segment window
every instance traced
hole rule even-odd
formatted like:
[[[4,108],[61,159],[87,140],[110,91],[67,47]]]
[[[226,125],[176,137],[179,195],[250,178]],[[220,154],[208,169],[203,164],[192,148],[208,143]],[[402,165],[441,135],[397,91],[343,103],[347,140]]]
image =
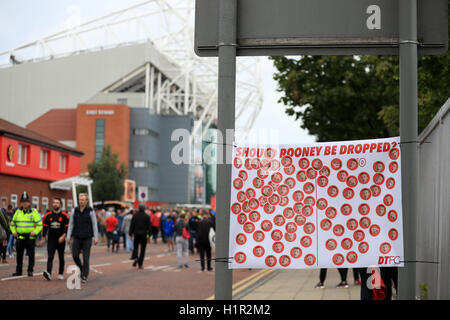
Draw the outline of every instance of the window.
[[[48,169],[48,160],[49,152],[46,150],[42,150],[41,148],[40,155],[40,168],[43,169]]]
[[[72,211],[73,207],[73,200],[69,199],[68,201],[67,199],[67,211],[70,212]]]
[[[27,164],[28,146],[20,144],[19,143],[18,152],[18,164],[25,165]]]
[[[155,138],[159,138],[159,133],[156,132],[152,130],[144,128],[136,128],[134,129],[133,130],[133,134],[137,136],[151,136]]]
[[[96,121],[95,146],[95,161],[97,161],[101,158],[103,151],[105,143],[105,120],[103,119],[97,119]]]
[[[132,164],[133,168],[154,168],[152,169],[158,168],[158,165],[154,163],[146,161],[133,161]]]
[[[32,207],[35,208],[37,209],[35,210],[39,210],[39,197],[35,196],[33,196],[32,199]]]
[[[42,200],[42,207],[43,213],[44,213],[48,212],[48,199],[47,197],[43,197]]]
[[[61,199],[61,210],[65,210],[66,206],[65,203],[65,199]]]
[[[15,208],[16,210],[18,201],[18,196],[15,194],[11,194],[11,204],[14,210]]]
[[[62,154],[60,155],[59,164],[59,172],[65,173],[67,168],[67,156]]]

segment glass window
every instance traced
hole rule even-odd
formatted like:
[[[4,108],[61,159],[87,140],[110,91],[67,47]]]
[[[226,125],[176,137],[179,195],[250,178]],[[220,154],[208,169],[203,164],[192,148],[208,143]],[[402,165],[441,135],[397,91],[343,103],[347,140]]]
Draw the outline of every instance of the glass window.
[[[149,136],[147,135],[157,138],[159,138],[159,133],[156,132],[152,130],[145,128],[137,128],[133,129],[133,134],[139,136]]]
[[[49,152],[46,150],[41,150],[40,153],[40,168],[43,169],[47,169],[48,167],[48,160]]]
[[[15,194],[11,194],[11,204],[14,210],[15,209],[17,208],[18,196]]]
[[[59,166],[59,172],[65,173],[67,168],[67,156],[62,154],[60,155]]]
[[[64,210],[65,210],[66,206],[65,205],[65,199],[61,199],[61,209]]]
[[[96,123],[95,148],[95,161],[97,161],[101,158],[103,151],[105,143],[105,119],[96,119]]]
[[[35,196],[33,196],[32,199],[32,207],[35,208],[37,209],[35,210],[39,210],[39,197]]]
[[[69,199],[68,201],[67,199],[67,211],[70,212],[72,211],[73,207],[73,200]]]
[[[27,164],[28,148],[26,145],[19,144],[18,153],[18,164],[25,165]]]
[[[47,197],[43,197],[42,200],[42,207],[43,213],[44,213],[48,212],[48,199]]]

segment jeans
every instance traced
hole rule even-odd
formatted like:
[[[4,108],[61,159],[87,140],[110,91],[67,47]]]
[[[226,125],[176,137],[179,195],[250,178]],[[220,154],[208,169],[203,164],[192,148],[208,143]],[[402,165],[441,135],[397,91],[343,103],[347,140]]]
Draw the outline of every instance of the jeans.
[[[9,238],[9,239],[7,247],[8,254],[11,256],[13,252],[13,248],[15,245],[15,239],[13,235],[11,234]]]
[[[201,270],[204,270],[205,268],[205,254],[206,252],[207,264],[207,269],[210,270],[211,270],[211,247],[209,242],[205,242],[203,243],[199,243],[199,247],[201,266]]]
[[[79,268],[81,272],[81,277],[83,277],[87,278],[89,274],[89,266],[90,252],[92,244],[92,238],[81,239],[77,238],[73,238],[72,251],[72,256],[75,263]],[[80,256],[80,252],[82,249],[83,257],[83,263],[81,263]]]
[[[185,239],[181,236],[176,236],[177,256],[178,265],[180,266],[183,264],[182,261],[183,260],[182,257],[184,255],[185,264],[188,264],[188,259],[189,253],[188,249],[189,245],[189,240],[187,239]]]
[[[133,241],[132,239],[131,241],[129,236],[130,236],[128,232],[125,232],[126,246],[126,252],[129,253],[129,252],[134,250]]]

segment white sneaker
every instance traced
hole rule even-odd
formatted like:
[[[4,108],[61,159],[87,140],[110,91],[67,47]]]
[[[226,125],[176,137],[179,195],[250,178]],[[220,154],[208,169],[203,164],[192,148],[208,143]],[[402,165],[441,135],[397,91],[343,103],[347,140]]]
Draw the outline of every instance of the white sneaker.
[[[64,280],[64,276],[61,274],[59,274],[58,277],[59,280]]]

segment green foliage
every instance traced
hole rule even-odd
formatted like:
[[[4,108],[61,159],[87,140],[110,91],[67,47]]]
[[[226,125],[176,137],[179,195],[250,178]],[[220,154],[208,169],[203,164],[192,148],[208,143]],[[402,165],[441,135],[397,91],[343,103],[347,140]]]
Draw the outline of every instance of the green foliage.
[[[426,282],[424,282],[419,284],[419,288],[421,293],[421,299],[423,300],[427,300],[428,298],[428,286]]]
[[[284,94],[280,100],[285,106],[285,112],[297,120],[302,119],[301,127],[317,137],[317,141],[332,141],[386,137],[399,135],[399,56],[302,56],[301,58],[271,57],[278,72],[273,75],[278,84],[278,90]],[[418,56],[418,127],[420,133],[450,96],[450,54],[437,56]]]
[[[127,175],[127,169],[124,163],[119,163],[118,154],[112,154],[111,148],[110,144],[104,148],[102,156],[98,161],[93,161],[88,165],[88,169],[90,177],[93,181],[92,189],[93,197],[96,201],[120,200],[124,192],[124,180]]]

